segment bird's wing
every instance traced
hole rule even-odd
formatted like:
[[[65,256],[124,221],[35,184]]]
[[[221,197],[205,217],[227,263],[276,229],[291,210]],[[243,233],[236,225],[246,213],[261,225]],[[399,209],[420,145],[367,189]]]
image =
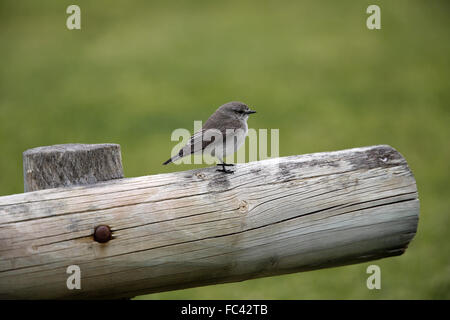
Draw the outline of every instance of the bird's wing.
[[[206,130],[202,129],[198,131],[192,135],[187,143],[180,151],[178,156],[181,157],[187,156],[191,154],[198,153],[205,149],[210,143],[214,142],[214,137],[210,140],[208,140],[204,139],[204,134]]]
[[[229,119],[222,117],[216,112],[205,122],[202,129],[193,134],[188,142],[180,151],[178,157],[183,157],[195,153],[202,151],[209,145],[215,141],[214,131],[210,135],[206,133],[209,130],[217,130],[221,133],[225,143],[228,134],[227,129],[240,129],[236,127],[236,121],[233,119]]]
[[[205,123],[202,128],[202,130],[214,129],[219,130],[225,137],[226,133],[226,129],[239,129],[240,125],[240,123],[235,120],[235,119],[227,117],[220,116],[220,114],[216,111],[215,113],[210,116],[210,117]]]

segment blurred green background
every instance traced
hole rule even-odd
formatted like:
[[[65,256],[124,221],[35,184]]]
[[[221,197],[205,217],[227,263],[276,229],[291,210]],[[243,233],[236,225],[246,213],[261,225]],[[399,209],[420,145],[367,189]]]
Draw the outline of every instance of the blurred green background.
[[[449,198],[450,124],[450,3],[446,1],[323,1],[123,1],[119,3],[108,1],[0,0],[0,15],[0,195],[23,192],[21,152],[32,147],[72,142],[89,143],[113,142],[121,145],[125,174],[129,177],[194,168],[199,166],[162,166],[176,142],[169,141],[174,128],[193,128],[193,120],[205,120],[220,105],[231,100],[243,100],[259,112],[248,121],[251,128],[280,128],[280,156],[335,150],[377,144],[390,144],[404,155],[416,177],[421,203],[421,214],[417,235],[404,255],[375,262],[382,269],[382,289],[370,291],[366,287],[368,263],[331,269],[141,296],[146,299],[186,298],[198,299],[450,299],[450,202]],[[81,7],[82,30],[69,31],[66,27],[66,7],[74,2]],[[381,7],[382,30],[367,30],[365,23],[367,6],[376,3]]]

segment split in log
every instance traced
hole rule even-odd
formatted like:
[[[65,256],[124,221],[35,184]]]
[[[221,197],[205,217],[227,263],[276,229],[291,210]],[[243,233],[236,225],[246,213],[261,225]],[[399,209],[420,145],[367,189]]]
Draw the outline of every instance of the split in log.
[[[277,158],[237,165],[234,175],[226,175],[209,168],[134,178],[112,180],[93,185],[53,189],[0,197],[0,298],[55,299],[117,298],[132,297],[141,294],[236,281],[363,262],[402,254],[416,232],[419,214],[419,202],[415,180],[404,158],[390,146],[372,146],[341,151]],[[81,269],[81,290],[68,290],[66,268],[75,264]],[[112,233],[111,240],[101,243],[94,241],[94,231],[99,226],[107,226]]]

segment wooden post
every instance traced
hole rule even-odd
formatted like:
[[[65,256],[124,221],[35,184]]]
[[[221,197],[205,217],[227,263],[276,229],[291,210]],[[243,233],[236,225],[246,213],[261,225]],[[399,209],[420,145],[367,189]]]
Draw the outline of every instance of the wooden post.
[[[0,298],[44,299],[111,298],[132,297],[141,294],[236,281],[363,262],[402,254],[416,233],[419,214],[419,202],[415,180],[404,158],[393,147],[383,145],[332,152],[277,158],[237,165],[233,175],[217,172],[215,167],[165,174],[108,181],[97,185],[52,189],[0,197]],[[78,265],[81,271],[81,290],[69,290],[66,285],[69,265]],[[106,241],[94,241],[93,232],[98,229]]]
[[[123,173],[120,146],[116,144],[65,144],[61,145],[57,145],[33,148],[28,150],[23,153],[24,188],[25,192],[35,191],[44,189],[77,185],[85,185],[114,179],[123,178]]]

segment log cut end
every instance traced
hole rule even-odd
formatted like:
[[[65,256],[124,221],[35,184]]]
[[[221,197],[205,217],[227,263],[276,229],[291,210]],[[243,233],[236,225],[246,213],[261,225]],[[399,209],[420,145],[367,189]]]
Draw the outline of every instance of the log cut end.
[[[23,154],[24,188],[25,192],[35,191],[45,189],[78,185],[86,185],[114,179],[123,178],[123,172],[121,156],[120,145],[116,144],[63,144],[58,145],[39,147],[27,150]]]

